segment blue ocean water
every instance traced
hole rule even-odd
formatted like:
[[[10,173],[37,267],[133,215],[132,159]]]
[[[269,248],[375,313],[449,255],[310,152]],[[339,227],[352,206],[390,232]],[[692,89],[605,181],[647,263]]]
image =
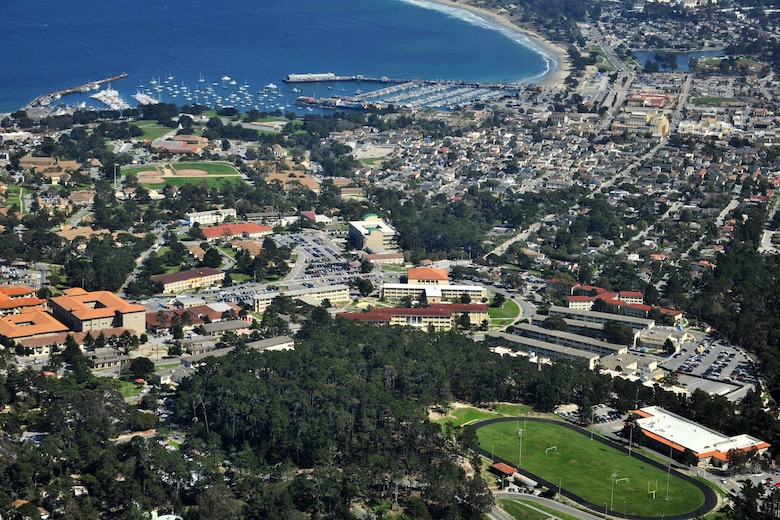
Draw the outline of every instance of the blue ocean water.
[[[325,95],[326,84],[297,85],[303,92],[292,92],[293,85],[284,85],[281,81],[288,73],[333,72],[339,75],[355,75],[476,81],[513,82],[540,76],[556,63],[523,37],[469,13],[417,0],[339,0],[331,3],[312,0],[229,0],[225,2],[202,2],[195,0],[73,0],[65,3],[60,0],[5,0],[0,3],[0,30],[4,36],[0,52],[0,112],[16,110],[38,95],[127,72],[128,77],[112,84],[133,105],[132,94],[149,88],[152,81],[187,87],[191,94],[200,86],[214,84],[214,90],[245,84],[255,93],[268,83],[279,84],[279,104],[299,95]],[[85,100],[96,106],[101,105],[83,93],[62,98],[67,104]],[[184,104],[194,102],[180,97],[170,99],[170,89],[162,91],[163,100]],[[352,89],[356,86],[331,85],[331,89]],[[237,85],[221,80],[227,76]]]

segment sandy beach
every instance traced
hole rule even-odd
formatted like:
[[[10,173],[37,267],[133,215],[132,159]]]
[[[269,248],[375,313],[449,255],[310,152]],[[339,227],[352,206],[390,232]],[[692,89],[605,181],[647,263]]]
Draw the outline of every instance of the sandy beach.
[[[563,86],[564,79],[569,75],[570,63],[568,54],[564,48],[545,39],[534,32],[518,26],[511,21],[508,16],[462,2],[450,0],[424,0],[424,1],[470,12],[484,19],[489,20],[524,36],[530,40],[552,58],[550,64],[553,69],[542,77],[529,81],[530,84],[546,87],[552,87]]]

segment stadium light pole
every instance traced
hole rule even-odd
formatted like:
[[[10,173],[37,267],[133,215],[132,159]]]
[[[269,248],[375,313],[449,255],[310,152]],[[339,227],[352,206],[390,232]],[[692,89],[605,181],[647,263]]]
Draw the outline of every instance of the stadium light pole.
[[[671,468],[672,456],[673,445],[670,444],[669,461],[668,460],[667,475],[666,495],[666,499],[668,502],[669,498],[670,473]]]
[[[559,480],[558,493],[560,496],[561,492],[562,477],[559,477]]]
[[[614,491],[615,479],[618,473],[614,472],[610,475],[611,483],[611,490],[610,505],[610,509],[614,510],[613,504],[614,498]]]
[[[522,462],[522,441],[523,437],[522,436],[523,430],[519,428],[518,427],[519,441],[519,451],[518,462],[518,466],[521,466]]]

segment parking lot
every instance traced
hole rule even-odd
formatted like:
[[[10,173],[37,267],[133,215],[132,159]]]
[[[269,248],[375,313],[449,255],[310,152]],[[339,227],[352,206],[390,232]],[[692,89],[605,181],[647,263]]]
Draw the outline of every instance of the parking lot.
[[[683,349],[662,364],[663,368],[685,374],[736,385],[754,385],[757,380],[757,368],[751,360],[734,346],[710,339],[698,344],[686,343]]]

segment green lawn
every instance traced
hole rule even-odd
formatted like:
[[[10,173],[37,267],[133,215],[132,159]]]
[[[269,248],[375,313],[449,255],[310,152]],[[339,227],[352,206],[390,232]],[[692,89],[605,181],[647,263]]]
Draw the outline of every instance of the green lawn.
[[[125,166],[121,167],[120,171],[121,175],[125,176],[129,174],[133,174],[136,175],[141,172],[146,171],[159,171],[158,166],[154,165],[142,165],[138,166]],[[162,172],[159,173],[162,175]]]
[[[695,511],[704,504],[704,495],[696,486],[671,474],[668,501],[666,495],[667,472],[621,452],[571,429],[553,424],[530,420],[526,421],[506,421],[485,426],[477,430],[478,441],[481,447],[508,461],[516,464],[522,454],[521,468],[552,483],[560,482],[562,488],[593,504],[600,505],[611,502],[613,511],[623,512],[625,502],[627,514],[657,516],[679,514]],[[517,428],[519,424],[524,426],[521,450]],[[657,490],[655,500],[648,490]]]
[[[224,177],[188,177],[178,176],[176,177],[165,178],[165,182],[159,183],[138,183],[149,189],[162,189],[167,185],[180,187],[189,184],[201,185],[202,184],[210,188],[218,187],[228,183],[237,184],[243,184],[243,180],[240,176]]]
[[[499,308],[489,307],[489,315],[491,319],[514,319],[520,314],[520,307],[511,299],[506,299],[503,305]],[[492,298],[491,303],[492,305]]]
[[[533,409],[529,406],[521,404],[509,404],[504,403],[496,405],[495,411],[501,414],[508,415],[512,415],[516,416],[525,414],[530,413]]]
[[[716,97],[706,96],[702,97],[692,98],[692,103],[698,105],[716,104],[736,102],[739,100],[737,98],[721,97]]]
[[[186,170],[198,170],[203,171],[210,175],[239,175],[239,173],[232,164],[224,162],[175,162],[168,165],[175,171]]]
[[[478,420],[499,417],[498,413],[475,409],[470,407],[454,409],[448,416],[438,421],[441,424],[451,423],[455,427],[459,427],[465,424]]]
[[[520,499],[499,499],[498,503],[500,507],[514,518],[518,520],[546,520],[553,516],[565,520],[576,520],[575,517],[562,513],[550,507],[538,503]],[[542,512],[536,511],[541,510]]]
[[[7,207],[10,207],[15,204],[19,208],[21,212],[25,213],[26,208],[24,208],[23,199],[24,192],[24,188],[20,186],[14,186],[12,185],[7,187],[6,195],[7,199],[6,198]]]
[[[122,380],[117,378],[116,382],[119,387],[119,393],[125,398],[137,396],[142,392],[143,385],[138,385],[130,381]]]
[[[153,140],[158,139],[168,132],[175,131],[175,129],[170,128],[157,124],[157,122],[153,120],[142,120],[135,123],[134,125],[141,129],[145,133],[137,139],[142,140],[148,139]]]

